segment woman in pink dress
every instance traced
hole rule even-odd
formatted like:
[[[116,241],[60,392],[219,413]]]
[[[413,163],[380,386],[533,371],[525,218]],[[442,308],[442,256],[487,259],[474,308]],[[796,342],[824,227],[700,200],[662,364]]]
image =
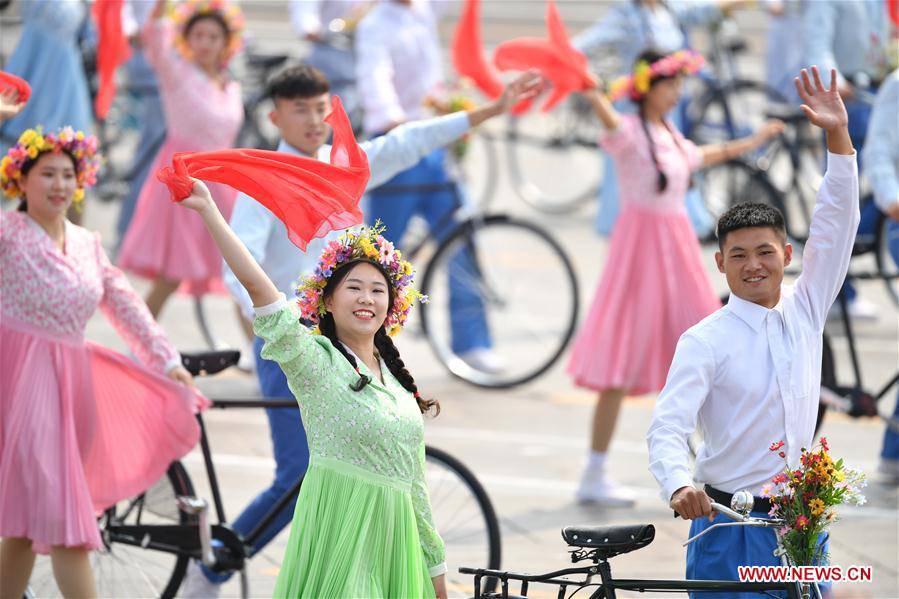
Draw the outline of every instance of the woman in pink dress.
[[[605,474],[605,460],[622,400],[627,395],[639,395],[662,390],[678,339],[685,330],[721,306],[705,273],[700,248],[686,211],[685,199],[693,170],[731,159],[760,145],[783,128],[777,120],[766,124],[753,136],[720,144],[698,147],[688,140],[665,118],[680,99],[683,76],[700,68],[703,57],[685,50],[666,56],[648,50],[639,56],[632,75],[612,84],[612,97],[626,93],[638,104],[638,114],[619,114],[602,92],[595,88],[586,94],[606,130],[599,143],[613,157],[620,182],[623,209],[611,236],[607,260],[588,315],[576,338],[568,368],[576,384],[599,392],[592,428],[591,452],[576,497],[582,502],[622,507],[634,504],[629,490],[618,487]]]
[[[180,364],[180,357],[121,272],[110,263],[97,235],[65,220],[67,208],[82,201],[84,188],[94,183],[97,164],[96,139],[67,128],[44,136],[40,130],[27,130],[0,163],[0,183],[6,196],[21,199],[18,212],[0,212],[0,499],[0,586],[3,597],[22,597],[37,553],[50,554],[59,589],[65,597],[90,597],[96,594],[87,552],[102,547],[95,515],[119,500],[141,493],[161,477],[171,462],[189,452],[200,435],[194,415],[202,400],[190,387],[192,378]],[[145,367],[83,339],[85,325],[99,307],[113,323]]]
[[[244,120],[240,84],[227,76],[226,64],[240,46],[243,18],[238,8],[222,0],[190,0],[177,5],[173,19],[164,18],[165,0],[157,0],[156,8],[142,33],[146,54],[157,75],[166,118],[167,136],[150,169],[151,174],[170,164],[174,153],[219,150],[231,147]],[[148,177],[138,199],[134,217],[125,235],[118,258],[118,264],[125,270],[154,281],[146,301],[152,315],[157,317],[166,301],[183,281],[188,292],[199,296],[221,287],[222,258],[197,215],[167,209],[170,197],[166,187],[154,177]],[[229,218],[237,193],[225,185],[209,184],[213,197],[225,217]]]

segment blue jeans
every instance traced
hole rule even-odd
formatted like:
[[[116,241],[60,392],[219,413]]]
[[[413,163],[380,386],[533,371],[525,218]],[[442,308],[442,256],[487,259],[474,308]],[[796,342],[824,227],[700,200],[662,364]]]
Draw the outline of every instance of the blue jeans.
[[[309,461],[309,451],[299,408],[268,408],[266,412],[269,422],[276,466],[274,480],[271,486],[260,494],[251,502],[230,526],[242,536],[248,535],[263,519],[286,492],[305,474]],[[292,394],[287,385],[287,379],[277,362],[260,358],[263,341],[257,337],[254,342],[257,375],[263,395],[267,398],[293,398]],[[251,546],[250,555],[256,554],[290,523],[293,516],[296,503],[294,498]],[[227,581],[233,573],[216,573],[201,564],[201,569],[210,581],[220,583]]]
[[[773,555],[776,545],[774,529],[743,526],[733,526],[716,529],[688,545],[686,559],[686,578],[690,580],[739,580],[738,567],[742,565],[765,566],[780,566],[780,558]],[[754,599],[772,595],[786,598],[786,592],[754,593],[728,593],[699,592],[690,594],[692,599]],[[689,537],[698,534],[713,524],[730,521],[727,517],[719,514],[712,523],[705,517],[692,520]],[[769,517],[765,512],[754,511],[750,514],[755,517]],[[823,591],[831,585],[821,585]],[[825,553],[828,548],[825,540]]]
[[[367,218],[371,225],[379,219],[386,228],[385,235],[397,244],[401,241],[412,216],[420,215],[427,221],[432,236],[438,241],[445,239],[456,225],[455,220],[446,218],[456,207],[458,200],[451,190],[432,192],[394,192],[375,189],[369,192],[369,207]],[[457,354],[479,348],[488,348],[492,346],[482,299],[475,288],[465,283],[476,277],[471,256],[468,252],[458,252],[450,262],[449,302],[452,331],[452,350]],[[447,183],[451,181],[444,168],[445,150],[439,149],[424,157],[416,166],[395,176],[383,186],[398,186]]]
[[[619,199],[620,191],[614,161],[608,153],[603,153],[604,166],[603,171],[604,175],[599,189],[599,207],[595,224],[598,233],[605,236],[610,235],[620,211],[620,203]],[[715,223],[704,206],[702,195],[697,187],[691,187],[687,192],[685,199],[686,206],[689,218],[698,237],[704,237],[714,231]],[[686,111],[689,101],[688,97],[683,97],[678,105],[668,116],[680,131],[684,131],[687,116]]]
[[[132,218],[139,195],[154,160],[165,139],[166,133],[165,116],[154,73],[145,56],[140,50],[135,49],[129,61],[125,64],[129,85],[134,88],[140,103],[139,111],[141,128],[138,146],[129,171],[133,176],[130,182],[130,189],[122,203],[117,223],[117,230],[119,242],[123,239]]]

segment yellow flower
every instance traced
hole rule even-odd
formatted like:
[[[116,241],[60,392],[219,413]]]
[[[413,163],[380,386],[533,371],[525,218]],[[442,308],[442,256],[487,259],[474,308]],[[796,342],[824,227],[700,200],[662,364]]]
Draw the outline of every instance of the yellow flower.
[[[413,271],[413,268],[410,262],[407,261],[402,263],[403,269],[403,274],[406,275],[411,275]]]
[[[85,137],[85,135],[82,131],[78,131],[75,135],[75,139],[79,141],[83,141]]]
[[[644,94],[648,92],[651,82],[651,72],[650,65],[644,61],[640,61],[637,65],[634,72],[634,87],[639,93]]]
[[[34,129],[28,129],[20,135],[19,141],[24,145],[29,145],[34,139],[38,134]]]
[[[36,158],[38,154],[38,149],[34,146],[30,146],[29,148],[28,146],[27,154],[30,159],[34,159]]]
[[[79,203],[83,200],[84,196],[84,189],[79,187],[74,191],[73,198],[73,202],[77,204],[78,203]]]
[[[809,503],[809,507],[810,511],[813,516],[819,516],[824,512],[825,508],[824,502],[818,498],[813,498]]]
[[[833,480],[837,482],[839,482],[843,481],[845,477],[843,472],[842,470],[838,470],[834,472],[833,476]]]

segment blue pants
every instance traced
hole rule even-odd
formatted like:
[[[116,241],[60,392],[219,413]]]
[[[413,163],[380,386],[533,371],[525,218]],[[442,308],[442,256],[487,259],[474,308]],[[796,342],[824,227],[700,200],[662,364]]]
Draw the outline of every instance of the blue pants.
[[[891,428],[887,426],[884,436],[884,440],[880,458],[892,460],[899,460],[899,434]],[[893,413],[893,418],[899,419],[899,392],[897,392],[896,403]]]
[[[455,220],[445,218],[456,208],[458,200],[450,190],[435,192],[394,192],[375,189],[369,192],[369,209],[366,217],[371,225],[379,219],[386,228],[386,236],[399,246],[412,215],[420,215],[427,221],[432,236],[439,241],[445,239],[454,228]],[[457,354],[475,349],[492,347],[482,300],[476,289],[465,282],[477,277],[473,270],[473,262],[468,252],[458,252],[450,262],[449,302],[452,331],[452,350]],[[451,181],[444,167],[445,149],[438,149],[425,157],[414,167],[393,177],[383,186],[447,183]]]
[[[275,478],[271,486],[260,494],[251,502],[231,525],[233,529],[243,536],[248,535],[263,519],[285,493],[305,474],[309,461],[309,453],[305,431],[298,408],[268,408],[266,412],[269,422],[276,466]],[[267,398],[293,398],[284,373],[276,362],[261,358],[260,354],[263,343],[261,339],[256,338],[254,344],[257,374],[263,395]],[[250,555],[254,555],[272,540],[282,529],[288,525],[293,517],[296,499],[286,506],[251,547]],[[229,579],[232,573],[216,573],[201,565],[202,571],[211,582],[222,583]]]
[[[620,191],[613,158],[608,154],[603,152],[604,168],[604,173],[599,192],[599,208],[595,225],[598,233],[605,236],[610,235],[620,211]],[[715,223],[705,208],[702,196],[698,188],[694,187],[688,189],[685,201],[689,218],[698,237],[705,237],[714,231]],[[669,116],[677,129],[683,132],[687,118],[686,110],[689,100],[684,96],[678,105]]]
[[[165,117],[156,79],[153,70],[140,50],[136,49],[125,66],[130,87],[134,89],[140,103],[139,111],[141,130],[136,153],[129,171],[132,175],[129,192],[122,203],[117,224],[117,230],[119,242],[123,239],[132,218],[140,192],[147,177],[153,161],[164,141],[166,133]]]
[[[781,564],[780,559],[772,554],[776,548],[776,537],[773,529],[742,526],[718,528],[688,545],[686,560],[686,578],[690,580],[739,580],[738,565],[777,566]],[[690,593],[691,599],[755,599],[765,596],[777,596],[786,597],[786,592],[754,593],[725,593],[697,592]],[[713,523],[704,517],[692,521],[689,535],[691,537],[701,532],[713,524],[730,521],[726,516],[718,515]],[[757,517],[768,517],[767,513],[754,511],[750,515]],[[823,591],[830,585],[820,585]]]

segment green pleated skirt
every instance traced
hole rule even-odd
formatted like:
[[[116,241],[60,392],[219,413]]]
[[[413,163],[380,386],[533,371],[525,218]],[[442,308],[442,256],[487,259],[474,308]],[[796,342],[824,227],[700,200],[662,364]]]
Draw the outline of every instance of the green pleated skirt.
[[[312,598],[433,598],[435,594],[421,548],[409,484],[389,479],[341,461],[313,456],[301,488],[292,524],[287,547],[274,592],[275,599]]]

